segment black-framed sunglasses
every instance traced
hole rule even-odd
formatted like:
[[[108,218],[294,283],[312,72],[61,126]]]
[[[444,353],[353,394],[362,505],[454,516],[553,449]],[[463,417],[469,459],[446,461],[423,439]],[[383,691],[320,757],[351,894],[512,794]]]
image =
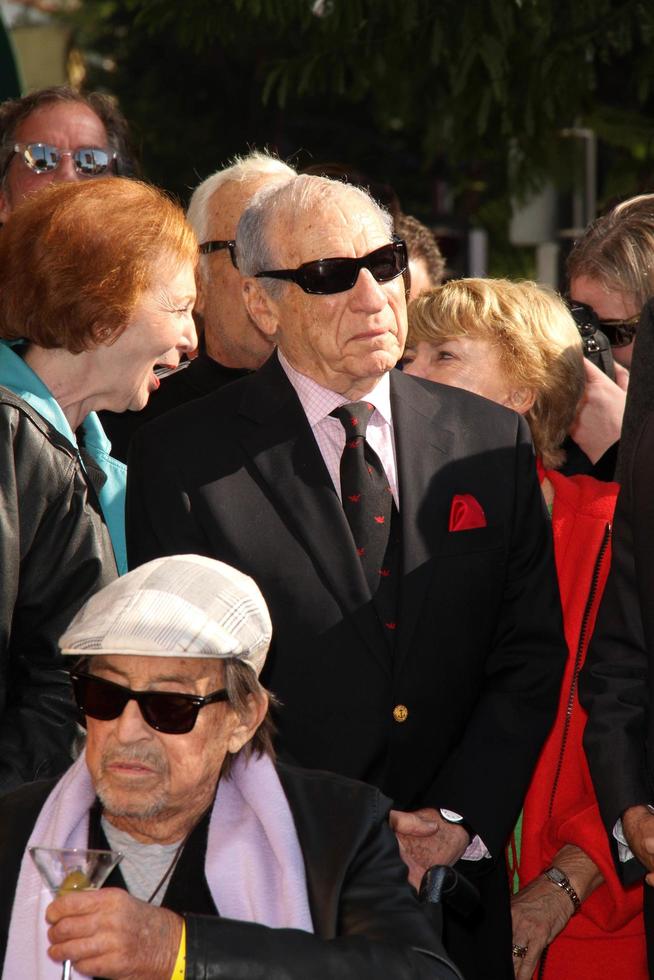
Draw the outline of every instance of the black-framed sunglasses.
[[[236,249],[236,240],[215,240],[202,243],[199,247],[200,254],[209,254],[213,252],[228,249],[232,264],[236,270],[238,268],[235,249]]]
[[[117,158],[117,152],[105,148],[93,147],[83,147],[73,150],[63,150],[53,145],[39,142],[15,143],[12,151],[21,158],[27,167],[35,173],[40,174],[52,172],[58,168],[64,155],[71,157],[77,173],[89,177],[100,176],[107,173],[111,165]]]
[[[386,283],[403,274],[408,267],[408,257],[406,243],[397,237],[391,242],[359,258],[325,258],[304,263],[296,269],[276,270],[269,270],[256,273],[256,278],[270,278],[294,282],[306,293],[320,295],[336,294],[353,288],[361,269],[367,269],[378,283]]]
[[[600,329],[607,337],[611,346],[616,348],[629,346],[634,339],[640,317],[640,313],[630,318],[623,320],[606,320],[598,319]]]
[[[71,671],[70,675],[76,702],[82,712],[94,719],[103,721],[114,720],[120,716],[130,700],[136,701],[146,723],[156,731],[167,734],[185,734],[193,729],[200,709],[211,703],[228,701],[227,690],[221,689],[204,696],[186,693],[151,691],[137,691],[93,675],[78,671]]]
[[[588,325],[604,334],[612,348],[627,347],[634,339],[640,317],[640,312],[624,320],[616,319],[600,319],[593,307],[588,304],[576,301],[568,298],[566,302],[578,326]]]

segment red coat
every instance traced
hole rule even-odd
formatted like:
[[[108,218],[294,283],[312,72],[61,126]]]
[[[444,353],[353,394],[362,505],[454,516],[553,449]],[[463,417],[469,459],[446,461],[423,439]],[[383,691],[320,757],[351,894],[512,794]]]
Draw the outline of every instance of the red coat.
[[[582,737],[586,716],[578,701],[577,682],[585,657],[610,564],[610,528],[619,485],[583,476],[565,477],[553,471],[545,471],[555,491],[552,519],[556,562],[569,656],[564,675],[556,720],[541,753],[525,800],[519,875],[521,888],[552,864],[557,851],[565,844],[578,845],[602,871],[605,882],[590,895],[547,950],[539,980],[648,980],[642,906],[642,884],[625,890],[617,877],[582,746]]]

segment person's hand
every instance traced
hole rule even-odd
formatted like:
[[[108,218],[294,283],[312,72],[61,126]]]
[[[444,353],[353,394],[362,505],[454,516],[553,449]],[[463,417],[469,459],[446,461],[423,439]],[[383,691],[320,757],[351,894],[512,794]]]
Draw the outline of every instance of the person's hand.
[[[462,827],[444,820],[436,809],[425,808],[411,812],[392,810],[389,818],[390,826],[395,833],[399,844],[400,854],[409,871],[409,881],[418,890],[425,871],[435,865],[452,865],[460,859],[470,842],[469,834]]]
[[[622,828],[630,848],[636,857],[648,871],[645,880],[648,885],[654,885],[654,816],[645,805],[640,805],[627,808],[622,815]]]
[[[575,907],[568,893],[548,879],[543,873],[533,880],[512,897],[511,904],[513,927],[513,945],[527,949],[524,957],[513,956],[515,977],[521,980],[531,980],[544,949],[561,931],[575,912]],[[581,904],[602,884],[604,879],[600,870],[590,857],[578,845],[566,844],[554,855],[552,864],[566,875]]]
[[[619,364],[615,363],[615,371],[616,381],[614,382],[590,361],[584,357],[586,385],[583,397],[574,422],[569,433],[594,465],[611,446],[615,444],[620,438],[629,378],[629,372]]]
[[[527,952],[523,958],[513,955],[514,974],[517,980],[531,980],[544,948],[560,933],[574,913],[574,907],[568,895],[560,888],[555,886],[541,874],[512,897],[511,908],[513,931],[513,943],[519,947],[526,947]]]
[[[87,976],[99,976],[112,980],[170,980],[181,937],[183,918],[168,910],[152,906],[136,899],[121,889],[109,888],[66,894],[56,898],[46,909],[46,918],[49,924],[48,937],[51,944],[48,953],[55,962],[71,959],[76,970]]]

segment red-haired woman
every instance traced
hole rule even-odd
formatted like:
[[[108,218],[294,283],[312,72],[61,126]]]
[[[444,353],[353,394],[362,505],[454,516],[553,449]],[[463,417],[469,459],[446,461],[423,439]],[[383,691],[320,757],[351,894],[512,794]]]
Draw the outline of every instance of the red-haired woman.
[[[74,727],[67,679],[61,668],[56,640],[87,597],[125,567],[124,514],[125,468],[110,456],[110,446],[94,413],[99,409],[142,409],[158,382],[153,370],[158,363],[172,367],[197,343],[192,316],[197,242],[179,207],[155,189],[135,181],[115,177],[84,182],[53,184],[25,200],[10,216],[0,235],[0,793],[30,779],[52,775],[67,766]]]

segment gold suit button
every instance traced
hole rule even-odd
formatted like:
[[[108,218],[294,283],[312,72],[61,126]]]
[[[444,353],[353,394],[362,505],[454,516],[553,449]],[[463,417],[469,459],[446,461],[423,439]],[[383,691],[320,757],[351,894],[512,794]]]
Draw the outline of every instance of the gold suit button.
[[[393,716],[395,721],[399,723],[403,723],[407,718],[409,713],[407,707],[402,704],[397,704],[393,710]]]

